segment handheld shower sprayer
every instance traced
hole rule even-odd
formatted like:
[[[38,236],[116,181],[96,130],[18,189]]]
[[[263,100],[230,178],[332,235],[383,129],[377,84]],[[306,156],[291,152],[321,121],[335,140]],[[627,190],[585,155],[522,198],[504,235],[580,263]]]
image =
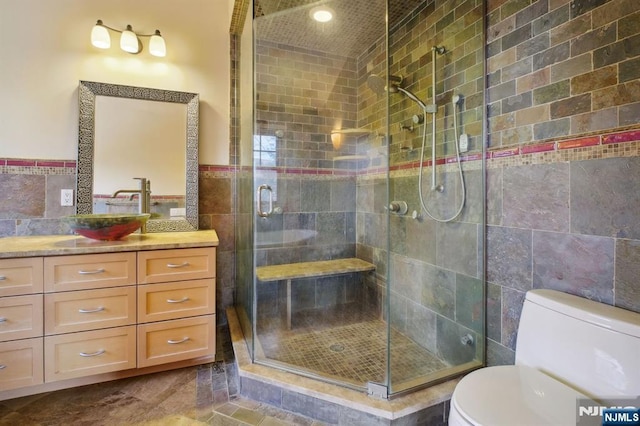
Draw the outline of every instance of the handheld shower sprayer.
[[[367,82],[371,90],[380,95],[386,93],[401,93],[419,105],[422,110],[422,117],[414,116],[413,123],[422,125],[423,129],[422,140],[422,145],[420,153],[418,188],[421,207],[430,218],[438,222],[447,223],[456,219],[460,214],[464,206],[466,195],[466,189],[462,170],[460,154],[461,149],[458,143],[458,131],[457,116],[462,100],[461,95],[454,95],[452,99],[456,155],[462,197],[460,204],[456,212],[448,218],[438,218],[430,212],[423,198],[422,188],[423,172],[423,161],[427,136],[427,114],[433,114],[432,123],[432,166],[431,191],[443,193],[445,189],[443,185],[436,182],[436,115],[439,111],[436,102],[436,55],[443,55],[447,52],[444,46],[432,46],[432,104],[426,104],[410,91],[400,86],[403,81],[402,77],[391,75],[386,79],[376,74],[369,75]],[[460,142],[463,147],[463,152],[468,151],[468,136],[464,135]],[[401,124],[400,129],[413,131],[413,125],[408,127]],[[408,147],[401,147],[401,149],[411,149]],[[416,211],[415,218],[419,216]]]

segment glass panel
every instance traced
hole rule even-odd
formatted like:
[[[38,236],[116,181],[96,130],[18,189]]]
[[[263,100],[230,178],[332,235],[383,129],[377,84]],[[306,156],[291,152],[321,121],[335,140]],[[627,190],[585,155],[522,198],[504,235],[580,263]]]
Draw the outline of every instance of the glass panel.
[[[446,0],[439,2],[416,0],[338,0],[319,2],[312,0],[254,0],[254,68],[253,129],[242,151],[253,163],[252,178],[237,189],[254,197],[252,223],[237,222],[254,232],[253,345],[255,362],[361,390],[375,382],[391,394],[400,394],[484,364],[484,137],[484,13],[482,0]],[[312,21],[311,10],[322,4],[331,8],[335,20],[324,23]],[[353,272],[344,266],[344,259],[357,259],[371,265],[373,270]]]
[[[425,2],[403,17],[391,24],[389,31],[389,57],[406,58],[390,63],[390,75],[399,76],[396,93],[390,94],[390,177],[391,199],[407,202],[408,215],[390,214],[390,309],[391,331],[390,393],[395,394],[484,364],[484,273],[483,269],[484,197],[483,149],[484,95],[484,30],[482,2],[474,0],[446,0],[439,2]],[[390,8],[407,2],[391,0]],[[436,150],[435,171],[432,155],[434,145]]]
[[[371,215],[377,229],[373,233],[358,223],[366,217],[358,211],[359,181],[373,167],[386,167],[385,144],[386,122],[386,97],[382,94],[382,111],[376,111],[377,120],[362,128],[360,94],[366,84],[360,77],[374,47],[377,54],[385,51],[386,1],[292,1],[261,0],[255,2],[255,83],[254,192],[260,199],[258,203],[265,214],[273,202],[273,214],[256,218],[256,265],[258,273],[256,288],[256,361],[350,387],[364,390],[370,381],[386,384],[387,329],[381,305],[386,260],[386,213],[383,208]],[[320,5],[330,8],[335,18],[327,23],[314,22],[310,13]],[[375,271],[350,273],[345,259],[357,258],[371,264]],[[314,273],[317,263],[305,265],[295,274],[296,266],[281,267],[280,271],[264,267],[342,259]],[[359,241],[375,237],[375,245],[360,251]],[[379,200],[379,208],[387,201]]]
[[[253,336],[254,304],[254,205],[253,176],[251,170],[253,163],[252,153],[253,149],[253,55],[252,7],[247,7],[247,14],[241,34],[234,36],[236,41],[232,45],[236,50],[236,57],[240,58],[235,63],[235,93],[239,96],[235,100],[236,107],[235,112],[239,117],[232,128],[235,132],[234,138],[238,148],[235,156],[238,167],[236,173],[236,206],[235,225],[236,247],[236,312],[244,334],[251,357],[254,353]]]

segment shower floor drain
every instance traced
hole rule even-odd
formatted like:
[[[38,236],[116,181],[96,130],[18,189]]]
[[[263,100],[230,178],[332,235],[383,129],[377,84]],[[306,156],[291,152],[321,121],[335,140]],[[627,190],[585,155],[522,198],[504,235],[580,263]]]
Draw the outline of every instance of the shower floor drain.
[[[344,345],[336,343],[337,344],[332,344],[329,348],[331,351],[336,352],[340,352],[344,351],[345,348]]]

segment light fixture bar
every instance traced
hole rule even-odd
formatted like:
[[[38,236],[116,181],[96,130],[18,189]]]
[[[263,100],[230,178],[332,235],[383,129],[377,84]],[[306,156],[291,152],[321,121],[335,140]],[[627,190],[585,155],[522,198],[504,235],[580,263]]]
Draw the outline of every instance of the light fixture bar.
[[[134,54],[139,54],[142,50],[142,44],[139,37],[149,37],[149,51],[153,56],[162,57],[166,57],[166,44],[159,30],[156,29],[153,34],[138,34],[134,32],[131,25],[127,25],[126,30],[120,30],[104,25],[103,20],[97,20],[91,32],[91,42],[93,46],[102,49],[108,49],[111,45],[109,30],[121,34],[120,39],[120,46],[123,51]]]

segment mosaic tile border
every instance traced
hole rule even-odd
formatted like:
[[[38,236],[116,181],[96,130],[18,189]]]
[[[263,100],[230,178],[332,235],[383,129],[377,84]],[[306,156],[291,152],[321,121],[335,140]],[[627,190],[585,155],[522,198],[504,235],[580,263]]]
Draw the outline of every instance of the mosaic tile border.
[[[640,129],[628,130],[602,134],[555,141],[548,141],[536,144],[491,151],[487,153],[487,168],[508,167],[537,164],[544,164],[560,162],[588,160],[605,158],[628,157],[640,156]]]
[[[541,143],[488,151],[485,156],[487,168],[505,167],[607,158],[640,156],[640,128],[626,130],[554,141],[546,141]],[[0,174],[73,174],[76,170],[76,160],[57,160],[0,158]],[[278,167],[258,169],[263,172],[274,172],[279,175],[297,175],[316,178],[356,177],[360,178],[377,177],[387,173],[387,169],[382,167],[365,168],[356,170]],[[238,173],[249,175],[253,168],[231,165],[208,165],[200,164],[198,171],[202,177],[224,177],[231,178]],[[419,160],[391,166],[388,171],[394,178],[405,174],[414,174],[420,164]],[[480,152],[461,157],[464,170],[481,170],[483,157]],[[445,171],[457,170],[457,161],[455,157],[447,157],[437,160],[436,165],[445,167]],[[431,159],[422,163],[424,167],[431,167]]]
[[[68,175],[76,173],[76,160],[56,160],[34,159],[26,159],[0,158],[0,174],[13,174],[36,175]]]

